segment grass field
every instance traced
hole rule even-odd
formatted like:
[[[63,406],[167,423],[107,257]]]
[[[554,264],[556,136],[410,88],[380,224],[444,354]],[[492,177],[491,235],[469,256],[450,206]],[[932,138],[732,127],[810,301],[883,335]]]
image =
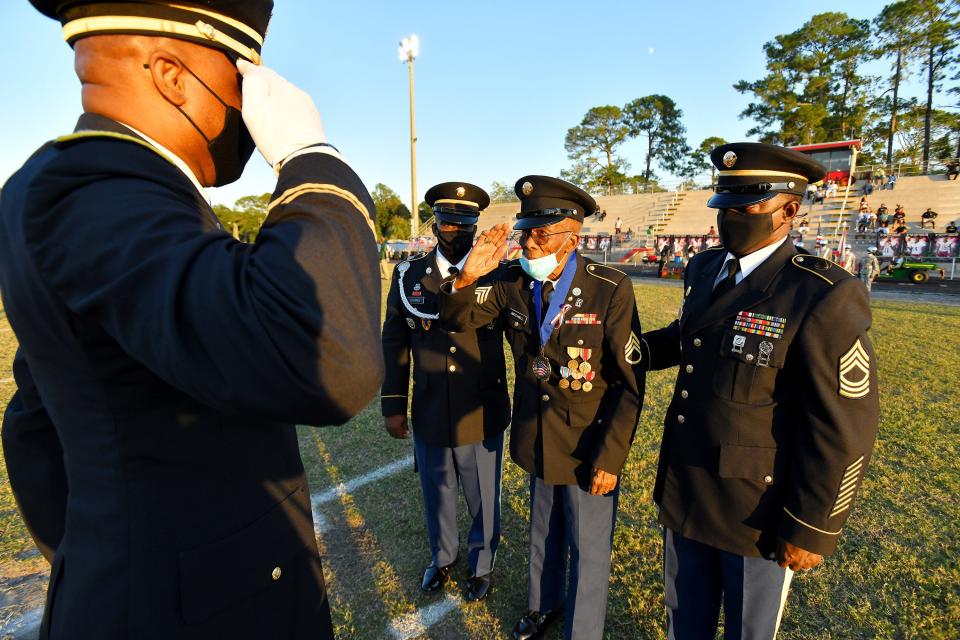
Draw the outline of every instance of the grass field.
[[[836,554],[821,567],[794,579],[780,638],[957,638],[960,634],[960,420],[957,398],[960,385],[960,308],[875,301],[872,336],[880,363],[881,427],[874,460]],[[429,561],[418,481],[411,466],[320,506],[326,526],[320,538],[339,638],[391,638],[391,623],[438,601],[418,592],[421,571]],[[660,565],[660,533],[651,497],[661,426],[676,372],[671,370],[649,376],[645,407],[633,449],[623,474],[606,631],[608,639],[664,638]],[[503,480],[503,535],[490,599],[477,605],[458,604],[418,638],[505,638],[526,604],[527,477],[507,460]],[[394,441],[384,433],[377,400],[345,428],[300,429],[301,448],[314,494],[412,454],[412,441]],[[0,580],[45,570],[45,563],[30,552],[33,546],[19,519],[0,464]],[[636,289],[642,324],[648,329],[664,325],[675,315],[681,291],[672,287],[638,285]],[[16,341],[5,321],[0,323],[0,405],[5,406],[14,390],[10,367]],[[468,571],[463,561],[447,594],[461,594]]]

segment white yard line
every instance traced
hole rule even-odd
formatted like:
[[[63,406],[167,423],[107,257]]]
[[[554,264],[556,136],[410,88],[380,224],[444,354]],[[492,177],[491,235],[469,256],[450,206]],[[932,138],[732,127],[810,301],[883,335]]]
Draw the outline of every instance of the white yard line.
[[[5,638],[9,637],[12,640],[33,640],[37,635],[42,618],[43,608],[41,607],[27,612],[0,625],[0,637]]]
[[[314,507],[339,499],[343,495],[349,494],[366,485],[397,473],[406,467],[410,469],[413,462],[413,456],[407,456],[364,475],[339,484],[312,497],[312,503]]]
[[[371,472],[335,486],[312,497],[311,502],[316,535],[320,535],[329,529],[329,524],[326,518],[318,509],[321,505],[338,500],[341,496],[349,494],[366,485],[394,474],[412,465],[414,456],[408,456],[384,466]]]
[[[421,609],[414,613],[399,617],[388,626],[385,633],[396,640],[408,640],[422,635],[430,628],[459,606],[462,602],[459,597],[449,594],[442,600]]]

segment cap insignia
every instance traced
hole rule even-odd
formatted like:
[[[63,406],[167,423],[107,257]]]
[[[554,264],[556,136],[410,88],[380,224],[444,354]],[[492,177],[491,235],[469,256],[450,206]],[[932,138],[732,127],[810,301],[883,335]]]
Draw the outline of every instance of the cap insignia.
[[[534,188],[531,182],[527,181],[528,182],[524,182],[521,188],[523,195],[529,196],[533,192]]]
[[[461,186],[456,189],[456,195],[458,198],[462,198],[465,196],[466,192],[465,188]]]
[[[737,159],[737,155],[732,151],[727,151],[724,155],[722,160],[724,165],[729,168],[735,166]]]

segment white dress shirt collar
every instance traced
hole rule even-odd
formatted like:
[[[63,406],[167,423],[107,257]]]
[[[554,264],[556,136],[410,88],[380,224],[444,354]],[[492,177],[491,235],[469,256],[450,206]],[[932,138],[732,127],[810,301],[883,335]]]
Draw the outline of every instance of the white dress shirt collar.
[[[743,257],[739,259],[740,269],[736,277],[736,284],[738,284],[771,256],[790,236],[785,236],[781,241],[765,247]],[[728,262],[737,258],[734,255],[728,252],[721,267],[719,274],[715,281],[715,285],[723,278],[726,270],[725,268]]]
[[[192,171],[187,163],[168,149],[145,134],[126,124],[120,123],[155,148],[184,174],[196,188],[200,194],[208,204],[212,204],[211,200],[206,190]]]
[[[451,270],[452,267],[456,267],[458,273],[461,271],[470,253],[455,265],[453,265],[444,257],[438,248],[435,253],[436,264],[442,278],[452,275]]]

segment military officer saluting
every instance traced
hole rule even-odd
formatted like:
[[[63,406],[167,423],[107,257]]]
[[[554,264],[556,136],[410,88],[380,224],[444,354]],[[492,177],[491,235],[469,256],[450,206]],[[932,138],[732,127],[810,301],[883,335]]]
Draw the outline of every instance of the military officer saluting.
[[[596,212],[598,206],[588,193],[562,180],[541,176],[521,177],[515,188],[522,205],[515,227],[524,257],[497,267],[510,245],[507,225],[498,225],[483,233],[458,275],[443,283],[440,321],[450,329],[465,330],[503,321],[515,362],[515,384],[510,446],[512,459],[530,474],[531,508],[528,609],[513,629],[514,639],[536,638],[565,611],[565,637],[583,639],[603,637],[620,472],[629,454],[643,399],[645,375],[641,366],[640,328],[631,281],[625,274],[576,254],[583,218]],[[493,272],[493,281],[482,279]]]
[[[738,143],[719,146],[710,154],[720,176],[708,206],[717,209],[722,245],[693,257],[685,274],[684,298],[678,319],[666,328],[643,334],[644,360],[651,370],[680,365],[675,390],[666,418],[654,495],[665,532],[665,597],[670,638],[686,639],[713,638],[723,601],[725,638],[772,638],[776,635],[793,571],[813,568],[834,550],[871,457],[878,424],[877,363],[868,334],[872,320],[866,291],[860,282],[833,262],[800,252],[787,240],[807,184],[822,180],[826,170],[809,156],[770,144]]]
[[[5,310],[20,344],[13,366],[18,388],[3,417],[3,449],[9,480],[22,516],[52,569],[40,637],[44,639],[333,638],[333,629],[295,425],[343,423],[370,403],[383,380],[372,202],[359,177],[326,141],[319,113],[308,95],[261,64],[261,48],[274,3],[270,0],[85,1],[31,0],[42,13],[60,20],[82,88],[83,112],[74,133],[56,138],[35,152],[4,186],[0,200],[0,285]],[[241,243],[221,229],[203,188],[235,182],[256,147],[279,175],[267,216],[255,243]]]
[[[502,323],[496,319],[484,326],[455,334],[442,328],[438,321],[439,288],[443,279],[459,273],[473,244],[480,212],[489,205],[489,196],[480,188],[469,183],[447,182],[430,188],[424,198],[434,211],[437,246],[433,251],[398,264],[392,279],[382,334],[386,376],[382,391],[382,410],[387,431],[395,438],[408,438],[407,415],[411,354],[413,359],[412,425],[417,464],[421,482],[432,561],[424,573],[420,589],[427,593],[439,592],[458,556],[457,487],[461,485],[472,522],[467,538],[467,557],[470,568],[467,601],[481,600],[488,595],[500,533],[500,499],[503,435],[511,417],[506,383]]]

